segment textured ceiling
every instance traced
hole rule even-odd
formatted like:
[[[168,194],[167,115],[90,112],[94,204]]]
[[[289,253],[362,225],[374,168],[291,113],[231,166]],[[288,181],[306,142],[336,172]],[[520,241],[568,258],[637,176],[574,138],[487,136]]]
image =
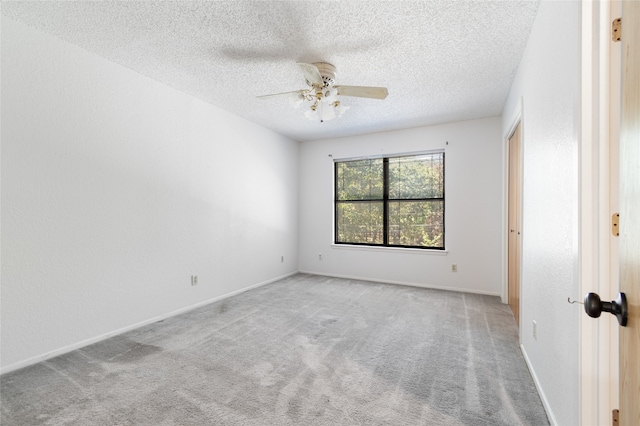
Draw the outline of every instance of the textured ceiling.
[[[538,6],[538,0],[451,1],[345,1],[72,1],[2,1],[2,14],[37,28],[129,68],[294,139],[304,141],[427,125],[500,115],[527,40]],[[341,118],[323,123],[307,120],[302,109],[293,109],[287,97],[259,99],[255,96],[307,88],[296,62],[330,62],[337,67],[336,85],[386,86],[390,92],[386,100],[343,97],[342,104],[351,107]]]

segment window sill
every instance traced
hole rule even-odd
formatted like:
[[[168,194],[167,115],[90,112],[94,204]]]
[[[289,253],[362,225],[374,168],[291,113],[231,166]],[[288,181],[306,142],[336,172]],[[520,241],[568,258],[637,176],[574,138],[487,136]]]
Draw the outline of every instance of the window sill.
[[[332,249],[350,250],[363,251],[391,252],[412,254],[431,255],[435,255],[444,256],[448,255],[448,250],[419,249],[413,248],[391,247],[383,247],[369,246],[359,245],[337,244],[331,244]]]

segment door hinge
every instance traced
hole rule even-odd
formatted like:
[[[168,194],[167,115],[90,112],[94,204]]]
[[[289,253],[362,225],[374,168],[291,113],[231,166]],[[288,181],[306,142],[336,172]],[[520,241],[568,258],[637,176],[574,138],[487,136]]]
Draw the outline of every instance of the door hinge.
[[[613,411],[612,409],[612,425],[614,426],[618,426],[619,424],[619,411],[618,409],[614,409]]]
[[[617,42],[621,41],[621,33],[622,19],[620,18],[616,18],[612,23],[612,41]]]
[[[611,224],[612,228],[612,232],[613,236],[619,236],[619,227],[620,229],[619,222],[619,213],[616,213],[612,215],[612,220]]]

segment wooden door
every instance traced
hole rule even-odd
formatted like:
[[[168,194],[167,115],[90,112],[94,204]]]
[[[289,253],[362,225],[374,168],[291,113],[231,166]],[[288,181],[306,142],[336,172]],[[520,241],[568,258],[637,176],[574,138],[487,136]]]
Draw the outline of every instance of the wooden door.
[[[521,172],[520,168],[521,126],[519,122],[515,130],[509,140],[509,160],[508,199],[508,301],[516,321],[519,327],[520,287],[520,229],[521,207]]]
[[[620,129],[620,246],[619,254],[620,270],[620,291],[626,294],[629,306],[628,326],[620,328],[620,425],[640,425],[640,239],[640,1],[623,1],[622,25],[622,106]]]

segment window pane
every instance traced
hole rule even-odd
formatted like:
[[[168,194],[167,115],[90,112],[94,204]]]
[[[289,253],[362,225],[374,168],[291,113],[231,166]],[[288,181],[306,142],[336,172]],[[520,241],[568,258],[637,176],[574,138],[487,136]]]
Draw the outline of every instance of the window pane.
[[[383,202],[345,202],[343,203],[337,203],[336,215],[337,233],[337,242],[354,243],[379,244],[383,244]]]
[[[444,157],[443,153],[435,153],[416,156],[389,158],[389,199],[409,199],[440,198],[444,198],[444,175],[443,171]]]
[[[443,201],[437,201],[422,201],[416,202],[412,201],[392,202],[389,203],[389,234],[388,243],[391,245],[396,245],[422,247],[444,248],[444,205]]]
[[[336,163],[336,200],[360,200],[383,199],[383,159],[366,159],[354,161]]]

